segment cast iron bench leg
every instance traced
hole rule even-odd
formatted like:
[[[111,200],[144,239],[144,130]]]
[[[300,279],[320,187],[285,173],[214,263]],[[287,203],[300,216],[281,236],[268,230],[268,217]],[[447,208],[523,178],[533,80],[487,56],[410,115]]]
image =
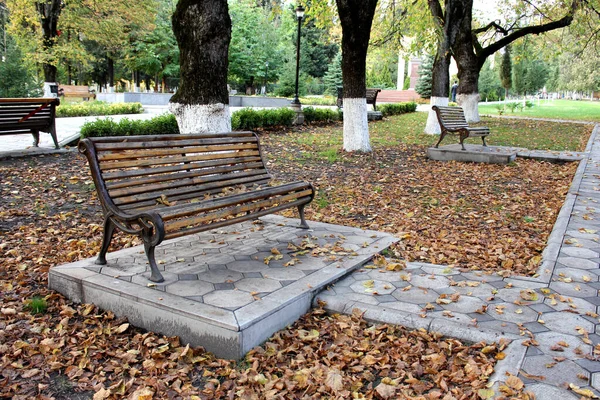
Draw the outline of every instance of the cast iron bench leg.
[[[305,229],[309,229],[309,225],[307,224],[305,219],[304,210],[305,204],[298,206],[299,216],[300,214],[301,223],[299,226],[299,228]]]
[[[482,136],[483,146],[486,147],[487,147],[487,145],[485,140],[485,136]]]
[[[156,263],[155,256],[155,249],[156,245],[151,245],[152,237],[152,233],[151,229],[144,229],[142,234],[142,238],[144,242],[144,247],[147,258],[148,259],[151,271],[150,281],[159,283],[164,281],[164,278],[160,272]]]
[[[436,142],[435,148],[438,148],[439,144],[441,143],[445,136],[446,132],[444,131],[442,131],[440,135],[440,138],[437,143]]]
[[[39,143],[39,131],[32,131],[33,141],[33,145],[34,147],[38,147]]]
[[[116,227],[108,215],[105,219],[104,225],[102,245],[95,264],[100,265],[106,265],[106,255]]]

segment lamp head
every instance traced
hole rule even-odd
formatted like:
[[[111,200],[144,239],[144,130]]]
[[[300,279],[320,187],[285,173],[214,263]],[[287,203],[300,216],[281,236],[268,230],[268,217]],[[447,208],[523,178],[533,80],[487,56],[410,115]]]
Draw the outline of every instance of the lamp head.
[[[305,9],[304,8],[302,5],[298,5],[298,6],[295,11],[298,19],[302,19],[304,16]]]

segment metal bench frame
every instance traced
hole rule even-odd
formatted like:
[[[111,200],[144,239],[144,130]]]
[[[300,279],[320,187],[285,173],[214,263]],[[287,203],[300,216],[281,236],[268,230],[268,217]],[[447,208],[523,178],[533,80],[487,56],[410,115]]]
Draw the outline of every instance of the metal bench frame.
[[[55,123],[56,107],[60,104],[60,100],[56,98],[0,98],[0,135],[27,134],[32,134],[34,140],[33,145],[38,148],[39,142],[39,131],[48,132],[51,136],[57,150],[59,146],[56,133]]]
[[[441,129],[441,134],[439,139],[435,146],[437,149],[447,133],[455,133],[459,134],[462,150],[466,150],[464,143],[464,139],[471,137],[481,137],[483,142],[483,146],[487,147],[485,139],[490,133],[489,127],[470,127],[467,122],[462,107],[452,107],[436,106],[438,105],[431,107],[436,113]]]

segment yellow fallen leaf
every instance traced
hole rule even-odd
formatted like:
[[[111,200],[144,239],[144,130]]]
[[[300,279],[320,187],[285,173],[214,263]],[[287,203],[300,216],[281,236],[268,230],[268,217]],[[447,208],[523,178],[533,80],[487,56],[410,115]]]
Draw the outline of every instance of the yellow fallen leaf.
[[[598,399],[599,397],[594,394],[590,389],[583,389],[578,386],[577,386],[570,382],[569,387],[569,388],[576,393],[583,396],[594,399]]]

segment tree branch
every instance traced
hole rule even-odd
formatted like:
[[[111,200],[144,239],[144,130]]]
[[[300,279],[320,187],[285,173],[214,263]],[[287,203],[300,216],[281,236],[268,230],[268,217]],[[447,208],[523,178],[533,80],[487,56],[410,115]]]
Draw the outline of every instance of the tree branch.
[[[581,6],[582,0],[573,0],[571,6],[565,15],[558,20],[549,22],[544,24],[528,26],[515,31],[508,35],[484,48],[482,48],[475,53],[480,60],[484,60],[489,56],[516,40],[524,36],[531,34],[541,34],[556,29],[568,26],[571,24],[575,13],[580,6]]]
[[[492,21],[487,25],[483,27],[471,30],[473,31],[471,32],[475,35],[488,31],[490,28],[494,27],[497,33],[498,32],[505,34],[503,35],[508,35],[508,31],[506,29],[499,25],[499,21]]]

